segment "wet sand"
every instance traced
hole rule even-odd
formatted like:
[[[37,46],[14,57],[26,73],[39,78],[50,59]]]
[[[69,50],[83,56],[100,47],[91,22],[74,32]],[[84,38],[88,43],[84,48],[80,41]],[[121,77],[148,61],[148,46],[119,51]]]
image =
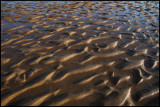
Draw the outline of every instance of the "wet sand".
[[[113,2],[109,1],[98,2],[98,1],[91,2],[69,1],[65,2],[59,1],[38,1],[34,2],[24,1],[3,1],[1,4],[1,106],[48,106],[95,106],[99,105],[104,106],[140,106],[159,105],[159,1],[154,1],[144,2],[136,1],[129,2],[127,1],[117,1]]]

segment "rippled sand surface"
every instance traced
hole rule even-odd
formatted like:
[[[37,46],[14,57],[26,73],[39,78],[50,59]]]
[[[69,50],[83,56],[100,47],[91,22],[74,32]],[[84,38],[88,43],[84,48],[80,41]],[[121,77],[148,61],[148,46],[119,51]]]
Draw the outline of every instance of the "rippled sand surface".
[[[95,1],[91,2],[69,1],[65,2],[59,1],[37,1],[33,2],[25,1],[2,1],[1,4],[1,106],[6,106],[11,105],[18,106],[40,106],[44,105],[55,106],[69,106],[86,105],[95,106],[99,105],[106,106],[117,106],[159,105],[159,2],[157,1],[142,2],[138,1],[134,2],[124,1],[101,1],[103,2]]]

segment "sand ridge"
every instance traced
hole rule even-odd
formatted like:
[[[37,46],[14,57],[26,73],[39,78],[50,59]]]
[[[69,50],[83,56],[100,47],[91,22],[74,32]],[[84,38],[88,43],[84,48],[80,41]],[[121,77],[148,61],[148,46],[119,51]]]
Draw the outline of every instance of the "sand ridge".
[[[2,1],[1,4],[1,82],[1,106],[47,106],[95,106],[99,105],[106,106],[136,106],[159,105],[159,22],[159,5],[159,1],[93,1],[91,2],[85,1],[15,1]]]

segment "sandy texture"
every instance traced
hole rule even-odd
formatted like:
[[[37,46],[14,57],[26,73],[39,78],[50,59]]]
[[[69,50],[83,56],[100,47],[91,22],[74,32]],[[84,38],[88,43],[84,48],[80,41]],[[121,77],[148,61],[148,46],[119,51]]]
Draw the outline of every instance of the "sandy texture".
[[[112,2],[108,1],[98,2],[97,1],[91,2],[69,1],[65,2],[59,1],[55,2],[43,1],[32,2],[22,1],[13,2],[3,1],[1,4],[1,82],[1,106],[16,105],[14,106],[23,105],[35,106],[44,105],[60,106],[64,105],[67,106],[86,105],[95,106],[99,105],[106,106],[115,106],[159,105],[159,22],[159,1],[149,2],[138,2],[140,1],[132,2]]]

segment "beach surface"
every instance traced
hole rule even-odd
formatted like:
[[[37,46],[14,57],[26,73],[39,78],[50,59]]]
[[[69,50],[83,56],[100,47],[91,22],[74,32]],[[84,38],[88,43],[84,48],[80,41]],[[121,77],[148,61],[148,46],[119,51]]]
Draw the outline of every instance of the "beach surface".
[[[1,106],[158,106],[159,104],[159,1],[77,1],[1,1]]]

